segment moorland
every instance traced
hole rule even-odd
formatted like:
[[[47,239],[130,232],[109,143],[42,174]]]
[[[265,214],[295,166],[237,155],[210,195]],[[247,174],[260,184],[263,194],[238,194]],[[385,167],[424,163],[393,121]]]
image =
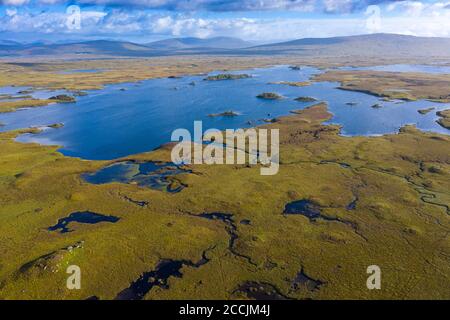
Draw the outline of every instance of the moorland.
[[[170,156],[172,144],[166,144],[155,150],[106,161],[93,161],[62,155],[60,147],[18,142],[15,138],[26,133],[39,134],[41,128],[24,128],[0,133],[0,299],[314,299],[449,299],[450,265],[449,217],[450,211],[450,141],[448,135],[421,131],[412,125],[405,125],[397,132],[380,136],[341,136],[339,125],[327,123],[334,116],[327,110],[327,102],[310,101],[312,105],[299,111],[294,101],[291,113],[263,127],[280,129],[280,170],[276,176],[261,176],[259,166],[241,165],[191,165],[173,169]],[[310,65],[325,69],[344,66],[431,62],[429,57],[365,57],[331,56],[300,57],[290,53],[277,56],[231,56],[218,55],[64,60],[47,57],[3,58],[0,63],[0,86],[22,86],[73,91],[97,89],[112,83],[138,82],[146,79],[235,70],[282,64],[299,66]],[[428,99],[438,103],[447,102],[450,82],[447,76],[419,73],[389,73],[377,71],[329,70],[310,81],[335,81],[345,90],[363,91],[387,99]],[[131,182],[89,183],[85,176],[122,164],[127,164],[126,178],[137,174],[135,165],[160,168],[140,172],[144,180]],[[367,266],[376,264],[382,269],[382,290],[367,290]],[[68,290],[66,268],[70,265],[79,265],[82,271],[82,286],[80,290]],[[164,188],[150,188],[139,183],[154,179],[155,173],[164,175]],[[12,106],[0,101],[0,111],[14,112],[31,102],[25,98]],[[102,69],[99,73],[62,73],[74,69]],[[433,62],[450,62],[448,58],[438,57]],[[50,101],[44,100],[33,107],[44,107]],[[448,112],[440,112],[444,120]],[[177,174],[165,174],[174,169]]]

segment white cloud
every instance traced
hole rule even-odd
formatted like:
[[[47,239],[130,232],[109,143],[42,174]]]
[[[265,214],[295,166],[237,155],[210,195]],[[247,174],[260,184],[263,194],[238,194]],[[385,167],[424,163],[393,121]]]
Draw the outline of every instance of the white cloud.
[[[330,13],[337,12],[347,12],[351,11],[353,6],[354,2],[353,0],[324,0],[323,3],[324,3],[325,11]]]
[[[15,6],[19,6],[30,3],[29,2],[29,0],[0,0],[0,4],[5,5]]]
[[[267,41],[284,40],[306,37],[324,37],[350,35],[367,33],[365,15],[355,16],[350,16],[346,19],[332,15],[326,15],[320,19],[280,18],[251,18],[217,15],[208,18],[200,17],[194,14],[167,14],[157,13],[147,10],[131,10],[113,9],[105,12],[82,8],[81,13],[81,30],[69,30],[66,23],[67,15],[63,12],[50,12],[32,13],[28,10],[8,9],[10,13],[0,18],[0,31],[56,34],[75,33],[88,36],[117,35],[125,38],[129,35],[137,36],[178,37],[192,36],[199,37],[226,36],[234,36],[249,40]],[[401,1],[388,7],[388,12],[382,12],[380,28],[376,32],[396,33],[423,36],[450,36],[450,10],[444,8],[450,7],[450,2],[446,1],[425,5],[416,5],[417,1]],[[329,10],[337,10],[333,0],[328,0]]]
[[[317,10],[320,11],[324,10],[329,13],[335,13],[348,12],[356,10],[364,10],[367,6],[373,4],[388,3],[399,0],[33,0],[0,0],[0,4],[5,3],[12,5],[21,5],[29,3],[48,4],[59,4],[102,5],[114,7],[129,8],[133,7],[179,11],[198,11],[200,10],[221,12],[275,10],[284,10],[309,12]]]
[[[423,3],[418,1],[400,1],[402,2],[394,3],[390,4],[387,8],[388,11],[392,11],[399,10],[403,13],[410,16],[420,16],[425,8],[428,6]]]
[[[5,11],[7,16],[11,17],[17,14],[17,9],[13,8],[11,9],[6,9]]]

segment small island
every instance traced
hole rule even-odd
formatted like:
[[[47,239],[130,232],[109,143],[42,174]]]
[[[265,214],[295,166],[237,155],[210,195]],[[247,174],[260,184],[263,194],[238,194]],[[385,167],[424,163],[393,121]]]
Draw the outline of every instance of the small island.
[[[311,97],[301,96],[303,97],[299,97],[293,100],[300,102],[313,102],[317,101],[317,99],[312,97]]]
[[[283,81],[279,81],[277,82],[273,82],[268,84],[286,85],[296,87],[303,87],[311,85],[311,83],[307,81],[303,82],[295,82]]]
[[[34,92],[32,91],[34,90],[22,90],[17,92],[19,93],[17,94],[24,95],[28,95]]]
[[[64,127],[64,124],[62,123],[57,123],[53,124],[47,126],[50,128],[56,129]]]
[[[276,93],[270,92],[264,92],[266,93],[262,93],[258,95],[257,94],[257,98],[269,100],[278,100],[283,98],[282,96]]]
[[[418,114],[419,113],[423,115],[425,115],[434,110],[436,109],[433,107],[429,107],[431,108],[422,109],[418,110]]]
[[[301,70],[301,67],[297,65],[294,65],[289,67],[292,71],[293,70],[297,71]]]
[[[239,114],[235,112],[230,110],[231,111],[227,111],[220,113],[214,114],[210,114],[207,116],[212,117],[234,117],[239,115]]]
[[[76,102],[76,99],[74,97],[67,95],[63,94],[61,95],[53,96],[48,99],[51,100],[56,100],[58,102],[65,103],[69,103]]]
[[[251,78],[251,76],[247,74],[217,74],[219,75],[209,76],[204,79],[206,81],[215,81],[230,80],[234,80]]]
[[[87,92],[81,91],[74,91],[72,94],[76,97],[87,96],[88,94]]]
[[[345,104],[349,106],[355,106],[359,104],[356,102],[349,102]]]
[[[381,104],[377,103],[373,105],[372,104],[371,108],[378,109],[382,108],[384,106]]]
[[[440,117],[441,117],[437,122],[438,124],[447,129],[450,130],[450,109],[445,110],[441,111],[440,111],[435,114]]]

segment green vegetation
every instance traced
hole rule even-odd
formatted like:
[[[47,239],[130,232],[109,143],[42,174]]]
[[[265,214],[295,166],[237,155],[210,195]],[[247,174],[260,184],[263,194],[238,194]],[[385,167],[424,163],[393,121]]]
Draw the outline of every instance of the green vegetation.
[[[145,295],[145,299],[217,299],[248,298],[245,288],[276,292],[277,296],[295,299],[449,299],[448,280],[450,269],[448,240],[450,195],[449,136],[422,132],[411,126],[403,127],[399,133],[376,137],[342,137],[338,126],[322,124],[331,117],[324,102],[276,120],[263,127],[280,129],[280,172],[274,176],[261,176],[259,166],[190,165],[191,172],[171,177],[174,189],[181,185],[186,187],[175,195],[132,184],[116,183],[97,185],[86,183],[81,176],[120,161],[151,161],[170,162],[171,144],[166,145],[157,150],[112,161],[88,161],[64,156],[58,152],[59,147],[17,143],[14,139],[20,134],[41,132],[35,128],[0,133],[0,299],[85,299],[93,296],[111,300],[145,272],[155,270],[162,259],[189,261],[180,271],[182,277],[170,277],[165,286],[156,285]],[[216,70],[223,67],[238,68],[269,64],[270,60],[202,58],[201,68],[191,64],[196,59],[154,59],[150,68],[148,61],[97,61],[107,72],[100,74],[56,74],[65,64],[44,63],[31,67],[20,67],[0,63],[0,84],[8,83],[80,90],[100,88],[106,83],[137,81],[141,79]],[[72,232],[63,235],[46,229],[72,213],[87,210],[121,218],[114,224],[90,224],[71,223]],[[301,215],[282,215],[286,204],[307,198],[321,208],[321,219],[313,221]],[[383,290],[366,290],[366,269],[371,263],[381,266]],[[82,268],[82,290],[66,290],[66,267],[73,264]],[[205,218],[202,214],[215,212],[232,215],[227,220]],[[72,62],[73,69],[91,69],[93,61]],[[307,284],[298,283],[299,276],[308,279]],[[205,264],[195,264],[203,258],[207,258]],[[310,63],[324,63],[314,58]]]
[[[284,98],[280,95],[276,93],[268,92],[264,92],[266,93],[262,93],[256,96],[258,97],[258,98],[270,100],[276,100]]]
[[[293,100],[296,100],[294,101],[303,102],[313,102],[317,101],[317,99],[312,97],[299,97]]]
[[[76,102],[76,99],[74,97],[64,94],[55,96],[49,98],[49,100],[53,100],[58,102],[61,103],[71,103]]]
[[[443,127],[450,130],[450,109],[448,109],[446,110],[437,112],[437,114],[440,118],[441,117],[437,122]]]
[[[220,74],[213,76],[209,76],[204,79],[204,80],[209,81],[213,81],[230,80],[234,80],[251,78],[251,76],[247,74]]]
[[[47,127],[52,128],[54,128],[55,129],[64,127],[64,124],[62,123],[54,123],[56,124],[52,124]]]
[[[447,275],[450,271],[448,240],[450,191],[449,138],[444,135],[421,132],[410,125],[401,129],[400,133],[378,137],[341,137],[338,126],[321,124],[332,117],[322,102],[264,127],[280,129],[280,172],[274,176],[261,176],[259,166],[191,165],[192,172],[176,176],[176,182],[187,187],[175,195],[130,184],[113,183],[102,185],[87,184],[80,176],[85,172],[94,172],[115,161],[87,161],[66,157],[57,152],[58,147],[19,143],[13,140],[19,133],[38,132],[37,128],[0,133],[0,256],[0,299],[85,299],[94,295],[102,299],[112,299],[144,273],[155,269],[162,258],[197,263],[204,255],[209,261],[197,267],[186,265],[180,270],[182,277],[169,277],[166,288],[156,285],[145,295],[145,299],[224,299],[248,297],[243,287],[250,282],[276,291],[278,295],[295,299],[449,299]],[[62,234],[47,231],[48,227],[72,213],[86,210],[119,217],[120,221],[113,224],[70,224],[73,232]],[[321,216],[331,218],[312,221],[301,215],[283,215],[285,204],[307,198],[321,208]],[[366,266],[377,263],[383,271],[383,290],[366,290]],[[167,145],[155,151],[127,157],[127,161],[170,161],[171,146]],[[83,274],[81,290],[65,290],[67,265],[80,265]],[[208,219],[200,214],[222,212],[232,215],[228,220]],[[295,280],[301,274],[309,278],[312,285],[304,286]]]

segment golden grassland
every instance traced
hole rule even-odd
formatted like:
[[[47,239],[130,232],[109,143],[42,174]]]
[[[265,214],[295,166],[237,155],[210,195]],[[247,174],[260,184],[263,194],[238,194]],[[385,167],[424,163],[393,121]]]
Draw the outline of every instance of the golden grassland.
[[[303,87],[311,85],[310,81],[298,82],[280,81],[278,82],[269,83],[272,84],[286,85],[294,87]]]
[[[185,57],[179,57],[173,58],[168,57],[164,58],[130,59],[90,60],[57,62],[53,61],[29,62],[17,62],[9,61],[0,63],[0,86],[6,86],[11,85],[55,89],[78,90],[100,89],[107,84],[131,82],[135,82],[147,79],[192,74],[202,74],[216,70],[242,69],[266,66],[271,64],[273,60],[269,58],[254,59],[250,58],[206,57],[205,58]],[[66,71],[89,69],[99,70],[99,72],[85,73],[62,73]]]
[[[449,75],[441,74],[413,73],[401,73],[373,71],[330,71],[318,75],[313,79],[316,81],[327,81],[340,82],[340,88],[344,90],[358,91],[390,99],[415,100],[427,99],[427,100],[445,103],[450,102],[450,80]]]
[[[70,60],[51,58],[10,58],[0,59],[0,87],[9,86],[30,87],[34,90],[45,89],[54,90],[61,89],[73,92],[75,96],[84,90],[91,90],[102,89],[105,85],[118,83],[137,82],[147,79],[188,75],[197,75],[219,70],[223,71],[248,69],[282,64],[291,65],[307,65],[317,67],[321,69],[332,68],[348,65],[361,66],[405,63],[418,64],[441,63],[445,61],[419,58],[406,61],[396,58],[383,59],[379,58],[368,60],[361,57],[339,57],[333,59],[329,57],[300,58],[295,56],[279,56],[275,57],[263,56],[256,57],[252,56],[177,56],[173,57],[129,58],[119,58],[93,57],[89,60],[74,59]],[[445,76],[437,75],[416,74],[404,76],[380,72],[332,71],[318,76],[316,80],[342,81],[342,89],[361,91],[389,98],[410,99],[427,99],[443,102],[448,102],[449,81]],[[45,106],[53,102],[65,102],[52,100],[37,99],[28,96],[12,101],[0,101],[0,113],[14,111],[21,108]],[[310,82],[285,82],[277,83],[292,86],[309,86]],[[70,72],[74,70],[97,70],[97,72]],[[393,80],[386,79],[386,74]],[[398,90],[391,91],[393,87]]]
[[[94,295],[102,299],[112,299],[145,272],[153,270],[161,259],[199,261],[204,253],[210,261],[198,268],[183,266],[181,278],[170,277],[167,288],[155,287],[145,295],[145,299],[214,299],[247,298],[237,288],[246,281],[270,284],[284,296],[295,299],[449,299],[450,263],[449,219],[450,187],[449,136],[422,132],[408,125],[398,133],[377,137],[341,137],[337,126],[321,124],[331,117],[323,103],[285,117],[265,127],[280,129],[280,172],[274,176],[261,176],[259,166],[233,165],[191,165],[192,172],[173,178],[187,186],[182,192],[172,194],[134,185],[114,183],[102,185],[87,184],[79,175],[94,171],[116,161],[88,161],[66,157],[57,152],[58,147],[14,142],[17,135],[34,129],[0,133],[0,291],[1,299],[84,299]],[[73,212],[88,211],[120,217],[117,223],[81,224],[71,223],[72,232],[61,234],[46,229]],[[322,207],[322,214],[335,221],[320,219],[314,222],[301,215],[282,215],[287,202],[308,198]],[[195,216],[207,212],[232,213],[237,237],[231,249],[229,228],[219,220],[209,220]],[[382,290],[369,291],[366,287],[366,268],[374,263],[382,269]],[[127,161],[170,161],[170,145],[155,151],[127,157]],[[73,264],[80,266],[82,271],[82,290],[66,290],[66,267]],[[322,283],[317,290],[291,285],[300,270],[309,277]],[[129,200],[149,202],[148,206],[140,207]],[[348,210],[347,205],[357,199],[355,210]],[[251,224],[238,223],[246,218]]]
[[[12,112],[18,110],[16,109],[29,108],[46,106],[53,103],[61,103],[65,102],[57,99],[25,99],[23,100],[10,101],[4,102],[0,102],[0,113]]]
[[[443,127],[450,130],[450,109],[446,109],[448,110],[445,110],[437,112],[437,114],[440,118],[437,122]]]
[[[277,64],[308,65],[324,69],[348,65],[361,66],[403,63],[417,64],[440,63],[444,61],[421,58],[405,60],[397,58],[374,58],[369,61],[363,57],[339,57],[333,59],[329,57],[319,57],[301,58],[294,56],[279,56],[273,57],[261,56],[175,56],[169,57],[135,58],[131,59],[121,58],[114,59],[102,58],[86,60],[60,60],[54,57],[50,58],[10,58],[0,59],[0,87],[13,85],[40,88],[76,90],[99,89],[107,84],[139,81],[152,78],[200,74],[218,70],[226,71],[269,66]],[[67,73],[67,71],[85,69],[102,71],[90,73]]]

